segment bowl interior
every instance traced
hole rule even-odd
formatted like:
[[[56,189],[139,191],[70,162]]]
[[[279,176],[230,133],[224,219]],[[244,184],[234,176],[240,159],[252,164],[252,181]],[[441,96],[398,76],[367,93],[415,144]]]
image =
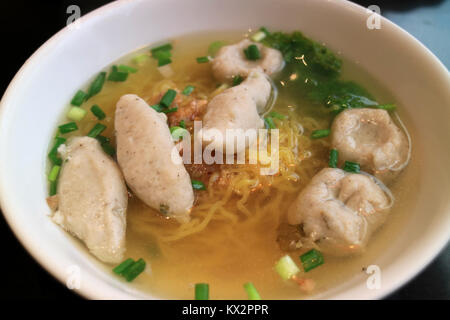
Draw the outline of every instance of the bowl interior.
[[[405,109],[404,114],[415,129],[414,138],[421,145],[419,186],[409,218],[402,231],[392,237],[392,243],[377,260],[382,272],[382,285],[380,290],[368,290],[365,283],[366,276],[357,276],[315,298],[378,298],[391,292],[416,274],[442,249],[449,237],[450,213],[448,194],[450,190],[450,172],[444,164],[450,163],[450,133],[447,122],[450,117],[450,79],[445,67],[424,47],[408,34],[383,18],[380,30],[369,30],[365,25],[369,15],[364,8],[344,1],[290,0],[209,1],[195,0],[184,1],[166,0],[148,1],[120,1],[112,3],[82,18],[77,27],[61,31],[38,50],[18,73],[2,99],[0,111],[0,199],[5,217],[24,246],[42,265],[65,284],[76,267],[81,271],[80,294],[92,298],[158,298],[129,287],[105,272],[99,263],[48,219],[49,209],[45,201],[47,190],[45,170],[47,147],[58,120],[73,93],[101,69],[129,52],[146,45],[190,32],[237,29],[242,30],[263,26],[284,30],[300,30],[313,39],[320,41],[349,59],[356,61],[377,80],[390,90]],[[170,11],[177,19],[166,17]]]

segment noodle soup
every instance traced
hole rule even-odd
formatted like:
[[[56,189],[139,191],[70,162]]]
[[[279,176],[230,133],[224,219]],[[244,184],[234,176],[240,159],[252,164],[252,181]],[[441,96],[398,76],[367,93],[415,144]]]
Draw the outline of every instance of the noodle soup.
[[[297,90],[296,83],[298,74],[286,68],[272,77],[279,94],[271,110],[261,116],[268,117],[270,111],[273,123],[279,131],[279,172],[274,175],[260,175],[260,164],[185,164],[186,169],[192,179],[199,181],[205,186],[205,190],[195,190],[195,200],[188,223],[181,224],[148,206],[129,190],[125,258],[144,259],[147,263],[147,269],[132,282],[134,286],[165,298],[192,299],[195,283],[209,283],[211,299],[246,299],[247,295],[242,286],[251,281],[264,299],[290,299],[315,295],[354,277],[365,277],[364,268],[376,262],[377,255],[388,246],[389,240],[401,226],[410,205],[406,200],[413,188],[405,189],[404,185],[417,185],[417,165],[413,157],[408,169],[390,186],[397,200],[384,226],[374,234],[363,253],[342,257],[324,254],[324,264],[301,275],[315,282],[313,290],[301,290],[295,282],[283,281],[275,270],[274,264],[287,253],[301,266],[300,256],[309,250],[301,247],[287,250],[285,243],[290,231],[285,217],[292,203],[318,172],[329,165],[330,138],[312,139],[311,135],[317,130],[329,128],[335,116],[326,107],[313,102]],[[168,89],[176,89],[179,109],[187,108],[194,101],[209,101],[227,88],[212,76],[209,63],[197,63],[197,57],[206,56],[209,45],[218,40],[231,45],[242,39],[242,33],[224,33],[188,35],[172,40],[170,73],[161,72],[153,57],[137,59],[149,53],[148,49],[140,50],[125,57],[117,63],[132,66],[138,72],[128,74],[128,80],[118,82],[106,81],[101,91],[81,105],[86,109],[98,104],[106,116],[102,121],[106,128],[101,135],[111,140],[110,145],[115,146],[114,120],[117,101],[125,94],[136,94],[150,105],[157,103]],[[393,102],[392,96],[354,63],[344,60],[341,78],[354,80],[368,88],[381,102]],[[87,135],[99,119],[89,111],[84,118],[77,122],[78,130],[64,135],[66,137]],[[188,95],[182,95],[181,90],[191,85],[195,89]],[[176,125],[172,117],[168,114],[169,124]],[[193,132],[192,124],[187,124],[187,130]],[[200,120],[203,115],[200,111],[197,116]]]

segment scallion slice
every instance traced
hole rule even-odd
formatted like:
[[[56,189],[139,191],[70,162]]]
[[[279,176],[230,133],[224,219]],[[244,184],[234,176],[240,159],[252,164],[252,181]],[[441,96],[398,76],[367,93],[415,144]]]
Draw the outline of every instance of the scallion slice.
[[[52,182],[56,181],[59,175],[60,169],[61,167],[58,165],[54,165],[51,170],[48,176],[48,180],[51,182]]]
[[[250,37],[251,40],[255,42],[259,42],[265,38],[266,37],[266,33],[262,31],[259,31],[257,32]]]
[[[152,108],[157,112],[163,112],[164,109],[161,105],[157,104],[155,105],[149,106]]]
[[[209,285],[205,283],[199,283],[195,284],[195,300],[209,300]]]
[[[75,106],[70,108],[68,113],[67,116],[68,119],[76,121],[81,121],[85,116],[87,112],[83,109]]]
[[[95,138],[106,129],[106,126],[102,124],[98,123],[97,123],[89,132],[87,135],[88,137]]]
[[[312,140],[313,139],[317,139],[327,137],[330,135],[331,131],[330,129],[323,129],[319,130],[314,130],[311,135]]]
[[[179,109],[177,107],[173,107],[175,108],[166,109],[165,108],[162,112],[166,114],[174,112],[175,112]]]
[[[275,269],[282,279],[287,280],[289,279],[293,276],[300,272],[300,270],[298,267],[289,255],[284,255],[277,263],[276,262]]]
[[[233,75],[232,85],[235,86],[240,85],[238,84],[242,83],[243,79],[242,76],[238,75],[234,76]]]
[[[51,196],[56,195],[57,191],[57,181],[54,181],[50,182],[49,192],[49,196]]]
[[[330,150],[329,161],[329,167],[333,168],[337,168],[338,160],[338,150],[336,149],[332,149]]]
[[[274,122],[272,117],[265,117],[264,120],[264,124],[266,129],[276,129],[276,126]]]
[[[200,181],[196,180],[191,180],[192,185],[193,189],[198,190],[206,190],[206,187],[204,183]]]
[[[323,254],[315,249],[311,249],[311,250],[307,252],[300,256],[303,266],[305,272],[307,272],[323,264],[324,262]]]
[[[87,96],[87,95],[84,91],[80,90],[78,90],[74,97],[73,97],[71,101],[71,105],[78,106],[79,106],[83,103]]]
[[[102,135],[99,135],[95,138],[102,144],[111,142],[110,141],[110,139]]]
[[[119,82],[123,82],[127,80],[128,76],[128,72],[122,72],[118,71],[118,67],[114,65],[113,64],[112,69],[107,79],[108,81]]]
[[[221,41],[215,41],[210,44],[208,48],[208,54],[213,57],[216,55],[220,48],[224,46],[225,44],[225,42]]]
[[[151,49],[151,52],[152,54],[158,51],[168,51],[173,49],[173,45],[172,47],[171,43],[168,43],[161,45],[157,47]]]
[[[197,63],[208,63],[210,60],[208,56],[204,56],[202,57],[197,57],[196,59]]]
[[[59,131],[62,135],[63,134],[78,130],[78,127],[75,122],[70,122],[59,126]]]
[[[176,91],[172,89],[168,89],[166,93],[164,95],[160,101],[160,105],[167,108],[171,105],[177,93]]]
[[[173,62],[172,61],[170,58],[160,58],[162,59],[158,59],[158,67],[161,67],[169,64]]]
[[[87,96],[86,99],[87,100],[100,92],[104,84],[106,77],[106,72],[100,72],[91,84],[88,90]]]
[[[258,292],[254,286],[252,282],[249,282],[244,284],[244,288],[246,291],[248,295],[249,300],[261,300],[261,298]]]
[[[185,120],[181,120],[179,123],[179,127],[184,128],[182,129],[186,129],[186,127]]]
[[[48,155],[48,156],[51,161],[53,165],[61,165],[62,163],[62,162],[61,158],[58,157],[58,153],[57,151],[60,145],[66,142],[66,139],[62,137],[56,137],[55,140],[55,142],[53,146]]]
[[[132,258],[128,258],[113,269],[113,272],[119,275],[120,275],[129,267],[135,263],[135,262]]]
[[[90,110],[99,120],[103,120],[106,116],[106,115],[102,109],[97,105],[96,104],[92,106]]]
[[[127,281],[130,282],[132,281],[145,270],[146,262],[141,258],[123,271],[122,274]]]
[[[188,132],[186,129],[179,126],[172,126],[174,127],[170,127],[170,132],[174,141],[178,141],[184,137]]]
[[[254,44],[250,44],[245,50],[244,48],[244,53],[247,59],[250,60],[257,60],[261,58],[261,54],[258,47]]]
[[[125,65],[119,65],[117,68],[118,71],[121,72],[132,73],[136,73],[138,70],[135,68]]]
[[[152,57],[153,57],[158,60],[161,59],[165,59],[170,58],[172,57],[172,53],[170,51],[158,50],[159,51],[152,52]]]
[[[268,116],[281,120],[283,120],[287,118],[288,117],[284,115],[274,111],[273,111],[269,113]]]
[[[141,65],[147,60],[150,58],[148,54],[142,54],[140,55],[139,55],[135,57],[134,57],[132,61],[137,64],[140,65]]]
[[[187,85],[189,86],[186,86],[182,92],[183,95],[188,96],[194,91],[195,87],[191,85]]]
[[[343,169],[345,171],[353,173],[359,173],[360,171],[360,167],[359,163],[349,161],[345,161]]]
[[[104,152],[111,156],[114,156],[116,152],[115,148],[110,144],[108,143],[102,143],[101,146]]]

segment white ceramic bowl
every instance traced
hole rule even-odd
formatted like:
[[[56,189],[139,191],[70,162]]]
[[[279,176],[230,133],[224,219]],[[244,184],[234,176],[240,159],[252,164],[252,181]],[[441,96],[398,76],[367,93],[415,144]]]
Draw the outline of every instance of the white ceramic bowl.
[[[393,92],[397,101],[406,107],[405,113],[411,120],[410,124],[416,128],[415,138],[420,140],[424,152],[420,160],[420,192],[415,197],[416,202],[402,233],[398,234],[376,262],[383,269],[381,290],[367,290],[364,277],[356,277],[322,294],[316,298],[351,298],[362,299],[379,298],[393,291],[413,277],[434,258],[448,241],[450,232],[450,131],[448,125],[450,118],[450,84],[449,73],[433,54],[409,34],[383,18],[380,31],[366,29],[367,9],[345,1],[291,0],[207,0],[177,1],[173,0],[123,1],[112,3],[83,17],[78,28],[72,30],[64,29],[49,40],[28,60],[15,77],[1,101],[0,116],[0,199],[3,213],[19,240],[40,264],[63,283],[80,267],[81,286],[78,292],[87,298],[159,298],[138,291],[122,283],[107,272],[47,217],[49,210],[45,201],[47,190],[45,171],[47,148],[58,119],[74,92],[102,68],[134,49],[158,41],[191,32],[210,30],[245,29],[262,25],[283,30],[301,30],[307,35],[326,44],[348,58],[359,61],[361,66]]]

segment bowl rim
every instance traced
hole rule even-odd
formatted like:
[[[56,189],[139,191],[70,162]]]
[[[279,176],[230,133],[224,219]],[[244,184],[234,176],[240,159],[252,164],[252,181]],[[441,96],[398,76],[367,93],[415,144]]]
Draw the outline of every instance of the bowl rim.
[[[0,208],[7,223],[18,240],[27,251],[40,265],[46,271],[64,285],[65,281],[65,273],[62,267],[47,260],[45,251],[38,250],[32,239],[22,232],[20,226],[14,218],[13,205],[5,196],[6,184],[0,176]],[[436,237],[426,254],[422,255],[421,262],[417,262],[393,283],[383,289],[373,291],[364,298],[381,299],[393,293],[410,281],[427,267],[442,251],[449,242],[450,232]],[[3,129],[5,109],[9,102],[15,94],[16,88],[30,69],[35,65],[51,46],[72,31],[66,26],[41,45],[24,63],[9,84],[0,101],[0,133]],[[403,38],[413,45],[419,51],[425,53],[430,63],[434,64],[442,74],[449,73],[445,65],[428,48],[412,35],[401,27],[392,22],[383,16],[381,16],[381,22],[398,31],[398,36]],[[83,297],[91,299],[104,299],[104,288],[111,288],[111,286],[95,276],[89,275],[90,281],[74,292]],[[96,19],[100,19],[112,11],[129,4],[131,0],[117,0],[102,6],[84,15],[77,20],[80,25]],[[352,9],[362,14],[368,9],[358,4],[345,0],[339,0],[334,3],[342,9]],[[131,299],[139,297],[132,296],[130,292],[120,291],[117,287],[115,291],[109,294],[114,299]]]

